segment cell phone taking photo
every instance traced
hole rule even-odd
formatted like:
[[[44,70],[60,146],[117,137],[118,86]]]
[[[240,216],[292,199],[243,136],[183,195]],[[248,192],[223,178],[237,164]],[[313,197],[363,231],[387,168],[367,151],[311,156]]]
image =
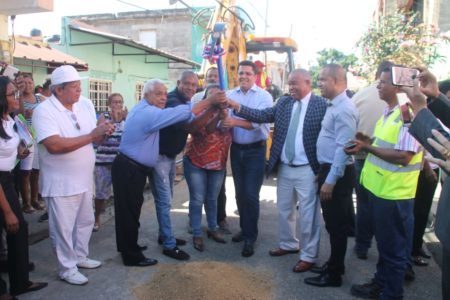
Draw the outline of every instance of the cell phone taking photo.
[[[354,142],[347,142],[344,146],[344,147],[346,150],[350,150],[356,147],[357,144]]]
[[[392,69],[391,73],[392,77],[392,84],[396,86],[406,86],[413,87],[414,83],[414,80],[420,72],[417,69],[402,67],[393,66]]]

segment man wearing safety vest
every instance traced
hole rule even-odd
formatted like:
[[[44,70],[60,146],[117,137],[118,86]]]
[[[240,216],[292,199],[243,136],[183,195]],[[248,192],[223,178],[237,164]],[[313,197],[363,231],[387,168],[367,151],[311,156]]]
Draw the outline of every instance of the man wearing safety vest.
[[[400,91],[399,87],[392,85],[391,68],[387,68],[382,73],[377,87],[381,98],[389,105],[376,124],[374,131],[374,139],[372,143],[370,138],[358,132],[352,146],[348,145],[345,151],[348,154],[354,154],[364,150],[368,155],[361,173],[361,184],[369,202],[371,222],[377,242],[379,257],[376,272],[373,279],[368,283],[360,285],[353,285],[350,292],[355,296],[365,298],[388,299],[403,299],[403,283],[412,245],[414,199],[423,155],[419,144],[408,132],[409,111],[405,105],[407,117],[402,118],[403,107],[398,106],[397,95]]]

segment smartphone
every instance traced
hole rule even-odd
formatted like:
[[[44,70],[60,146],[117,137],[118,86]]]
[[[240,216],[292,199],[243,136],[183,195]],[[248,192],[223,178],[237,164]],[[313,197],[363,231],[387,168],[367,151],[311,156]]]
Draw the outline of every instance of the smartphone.
[[[344,147],[346,150],[350,150],[356,147],[357,144],[353,142],[347,142],[344,146]]]
[[[20,70],[10,65],[7,65],[6,67],[1,70],[0,75],[7,76],[13,81],[14,81]]]
[[[392,77],[392,84],[396,86],[407,86],[411,87],[413,86],[415,77],[420,73],[417,69],[402,67],[393,66],[392,69],[391,73]]]

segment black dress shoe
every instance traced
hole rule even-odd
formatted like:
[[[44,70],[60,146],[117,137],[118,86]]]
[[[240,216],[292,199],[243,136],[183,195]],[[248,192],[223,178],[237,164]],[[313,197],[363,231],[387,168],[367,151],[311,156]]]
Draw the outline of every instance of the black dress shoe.
[[[232,237],[232,242],[236,242],[236,243],[244,241],[244,239],[242,233],[243,232],[240,232],[236,234]]]
[[[179,260],[189,260],[190,256],[185,252],[177,247],[176,247],[172,249],[165,249],[163,250],[163,254],[169,257]]]
[[[364,284],[358,285],[356,284],[351,286],[351,293],[352,295],[360,298],[373,299],[378,299],[381,293],[382,289],[382,287],[374,280],[376,279],[373,279],[369,282]]]
[[[253,244],[249,243],[245,243],[242,251],[241,254],[244,257],[249,257],[253,255],[254,253],[254,249]]]
[[[342,279],[340,275],[331,275],[327,272],[324,273],[319,275],[320,276],[305,278],[304,281],[306,284],[315,286],[320,287],[340,287],[342,284]]]
[[[431,258],[431,255],[428,253],[422,248],[420,248],[417,252],[417,256],[420,256],[424,258],[429,259]]]
[[[138,245],[138,247],[140,251],[144,251],[148,249],[148,248],[145,244],[144,246]]]
[[[176,239],[176,246],[182,246],[186,245],[186,241],[185,240],[176,238],[175,241]],[[164,242],[162,237],[158,237],[158,241],[157,239],[159,245],[162,245],[163,243]]]
[[[158,261],[155,259],[149,258],[145,258],[140,261],[135,263],[124,263],[124,265],[129,266],[145,267],[150,266],[157,264]]]

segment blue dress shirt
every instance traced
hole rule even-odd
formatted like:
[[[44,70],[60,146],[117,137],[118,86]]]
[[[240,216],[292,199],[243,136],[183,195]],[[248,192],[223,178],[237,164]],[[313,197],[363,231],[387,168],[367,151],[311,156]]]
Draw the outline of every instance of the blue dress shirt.
[[[183,121],[191,121],[194,117],[191,111],[191,104],[179,105],[173,108],[168,108],[162,109],[150,104],[143,98],[128,114],[119,150],[123,154],[139,163],[148,167],[153,167],[156,163],[159,152],[159,130],[172,124]]]
[[[333,99],[330,102],[322,122],[322,127],[317,142],[317,158],[320,164],[328,163],[332,165],[329,173],[325,181],[328,184],[335,184],[344,174],[346,165],[352,164],[353,160],[351,156],[346,155],[343,149],[345,144],[350,140],[355,139],[356,130],[359,119],[359,115],[357,110],[353,103],[344,91]]]
[[[254,84],[253,87],[245,93],[238,87],[228,92],[227,97],[245,106],[256,109],[264,109],[273,106],[273,101],[272,96],[266,91]],[[249,144],[268,139],[270,128],[269,122],[260,124],[256,123],[252,123],[253,129],[250,130],[237,127],[232,128],[233,138],[233,142],[241,144]],[[231,116],[238,119],[242,119],[234,114],[234,110],[231,110]]]

